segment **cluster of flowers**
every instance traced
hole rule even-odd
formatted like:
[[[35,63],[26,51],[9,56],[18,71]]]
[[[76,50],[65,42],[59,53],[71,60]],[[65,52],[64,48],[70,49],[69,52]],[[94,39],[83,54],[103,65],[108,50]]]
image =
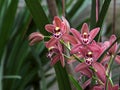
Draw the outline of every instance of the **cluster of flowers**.
[[[46,42],[45,43],[46,49],[47,47],[49,51],[47,55],[51,60],[51,65],[55,65],[59,60],[64,68],[65,64],[65,59],[66,61],[66,62],[73,61],[79,61],[80,63],[75,67],[75,71],[81,73],[81,75],[84,75],[88,77],[89,79],[83,84],[83,88],[84,88],[91,83],[93,76],[97,77],[96,82],[96,86],[95,84],[93,88],[92,86],[92,90],[103,90],[106,88],[106,84],[108,87],[108,90],[117,90],[119,89],[118,85],[113,85],[108,79],[108,86],[106,83],[107,79],[107,75],[109,71],[109,64],[110,60],[114,58],[115,61],[120,64],[120,56],[118,55],[115,56],[116,52],[117,52],[118,46],[117,42],[116,41],[114,45],[112,45],[115,40],[116,40],[116,36],[112,34],[109,40],[110,41],[100,42],[96,42],[94,39],[98,33],[100,29],[99,27],[89,31],[89,27],[88,27],[87,23],[85,23],[82,25],[81,32],[73,28],[70,28],[68,21],[67,21],[63,16],[61,20],[58,16],[55,16],[53,22],[53,24],[47,24],[45,27],[45,28],[48,32],[52,33],[52,36],[50,36],[50,40]],[[33,45],[37,42],[39,42],[45,38],[42,34],[38,32],[33,32],[29,37],[30,43],[28,44]],[[110,47],[111,45],[111,47],[104,56],[102,60],[98,62],[99,59],[106,49]],[[67,56],[65,50],[66,47],[70,52],[70,56]]]

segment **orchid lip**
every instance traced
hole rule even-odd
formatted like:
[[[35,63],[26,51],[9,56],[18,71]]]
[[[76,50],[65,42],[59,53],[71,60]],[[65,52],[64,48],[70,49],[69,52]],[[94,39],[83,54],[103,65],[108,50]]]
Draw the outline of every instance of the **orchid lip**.
[[[89,42],[89,34],[85,32],[81,35],[82,41],[83,44],[88,44]]]
[[[85,62],[87,65],[91,65],[93,61],[93,54],[90,50],[86,55]]]
[[[86,57],[85,62],[87,65],[91,65],[93,61],[93,58],[87,58]]]
[[[55,38],[59,39],[62,35],[60,27],[55,27],[53,35]]]
[[[56,32],[58,33],[54,33],[53,36],[58,39],[62,36],[61,32]]]

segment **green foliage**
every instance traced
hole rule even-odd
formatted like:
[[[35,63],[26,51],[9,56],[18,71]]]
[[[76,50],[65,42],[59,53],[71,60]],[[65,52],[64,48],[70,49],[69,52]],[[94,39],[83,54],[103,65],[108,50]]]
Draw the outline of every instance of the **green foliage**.
[[[76,88],[78,90],[83,90],[81,86],[80,87],[79,82],[76,81],[73,76],[69,75],[69,77],[71,81]]]

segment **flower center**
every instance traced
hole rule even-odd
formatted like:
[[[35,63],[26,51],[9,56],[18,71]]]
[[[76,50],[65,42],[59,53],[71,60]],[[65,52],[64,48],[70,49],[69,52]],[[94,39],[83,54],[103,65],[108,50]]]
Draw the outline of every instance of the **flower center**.
[[[54,53],[53,49],[55,48],[53,47],[48,48],[49,51],[47,55],[48,58],[51,58]]]
[[[93,54],[90,50],[86,55],[85,62],[87,65],[91,65],[93,61]]]
[[[57,27],[54,29],[54,33],[53,34],[55,38],[60,38],[62,35],[61,31],[59,27]]]
[[[82,43],[84,44],[88,44],[89,42],[89,34],[85,32],[82,34]]]

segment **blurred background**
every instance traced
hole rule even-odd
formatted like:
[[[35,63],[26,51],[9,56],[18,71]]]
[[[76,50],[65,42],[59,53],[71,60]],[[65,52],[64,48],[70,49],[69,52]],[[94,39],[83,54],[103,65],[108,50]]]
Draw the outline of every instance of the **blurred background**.
[[[61,17],[62,15],[62,0],[0,0],[0,90],[58,90],[58,85],[56,80],[56,76],[54,68],[50,65],[50,61],[46,56],[47,50],[44,46],[44,42],[39,43],[34,46],[29,46],[28,37],[30,33],[37,31],[39,31],[44,34],[48,35],[44,29],[44,25],[52,22],[53,16],[56,14],[51,14],[50,8],[54,8],[56,11],[57,15]],[[65,11],[67,20],[70,22],[71,27],[77,28],[79,30],[84,22],[90,23],[92,0],[66,0],[65,3]],[[115,22],[115,33],[119,38],[120,32],[120,26],[119,28],[120,22],[120,0],[115,0],[116,2],[116,8],[115,19],[113,19],[114,7],[114,0],[111,0],[111,2],[104,21],[104,25],[102,27],[103,30],[102,34],[103,36],[103,40],[107,40],[113,32],[112,33],[113,26],[113,22]],[[113,73],[115,73],[113,77],[114,81],[118,82],[120,74],[115,72],[118,72],[120,66],[115,63],[113,69],[115,69]],[[105,0],[100,0],[100,5],[102,5],[104,1]],[[56,8],[51,6],[55,3],[56,7]],[[40,2],[37,4],[35,3]]]

